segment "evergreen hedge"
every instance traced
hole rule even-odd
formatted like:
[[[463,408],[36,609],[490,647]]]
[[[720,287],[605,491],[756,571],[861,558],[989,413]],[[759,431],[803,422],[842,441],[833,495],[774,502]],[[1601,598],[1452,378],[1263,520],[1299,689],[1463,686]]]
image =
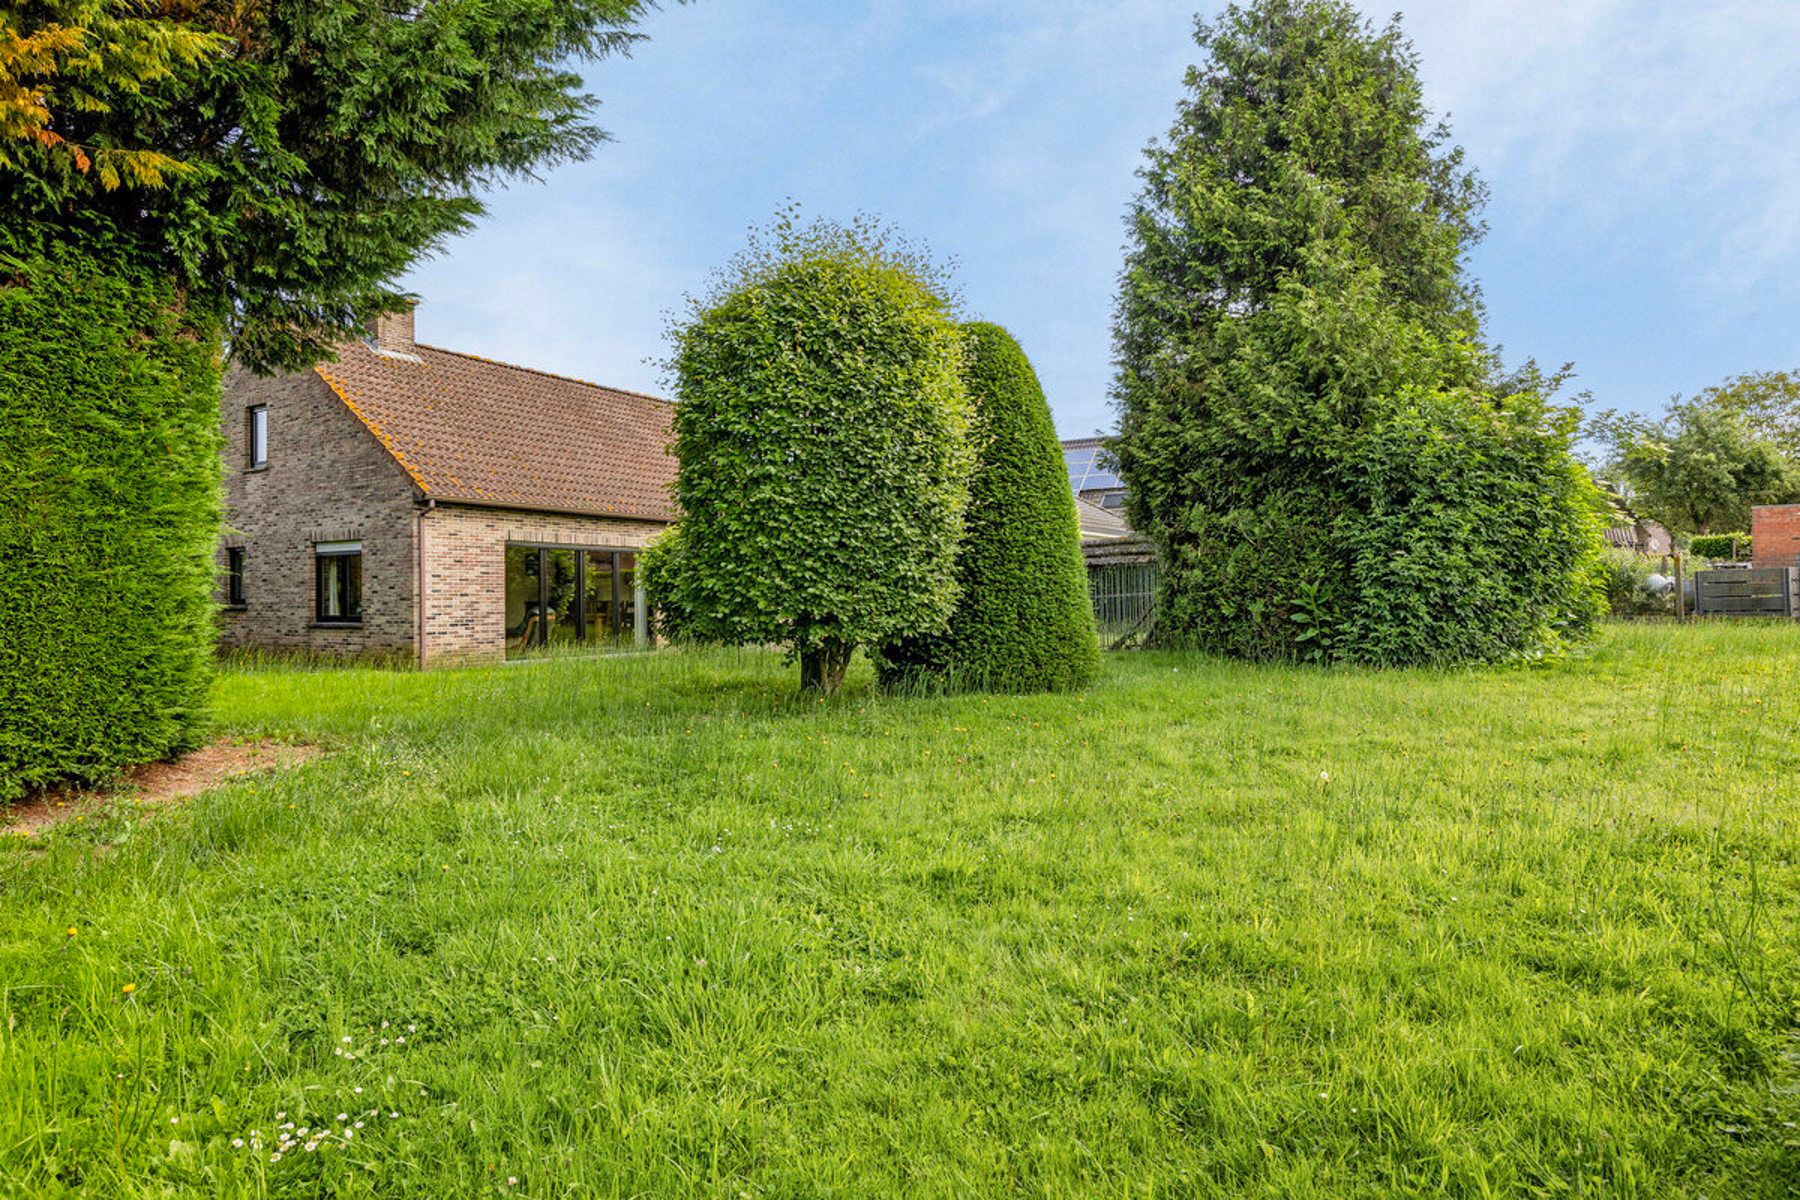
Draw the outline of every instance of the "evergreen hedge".
[[[940,683],[997,691],[1028,692],[1074,689],[1092,680],[1100,658],[1074,504],[1061,449],[1042,387],[1026,355],[1008,331],[988,322],[965,324],[965,384],[976,409],[977,459],[957,562],[958,599],[947,635],[906,640],[886,647],[877,666],[883,686],[930,686]]]
[[[214,639],[213,560],[220,527],[217,337],[182,320],[178,298],[167,284],[119,267],[103,248],[62,246],[0,256],[0,614],[0,802],[42,783],[99,780],[124,765],[160,758],[195,745],[204,720]]]
[[[1696,556],[1713,560],[1738,561],[1740,554],[1746,554],[1752,549],[1752,537],[1746,533],[1726,533],[1722,534],[1699,534],[1692,537],[1688,550]]]
[[[1594,582],[1602,544],[1599,498],[1587,472],[1572,456],[1578,413],[1546,405],[1533,391],[1497,398],[1488,394],[1437,391],[1401,397],[1363,433],[1347,466],[1352,500],[1332,525],[1353,569],[1354,591],[1337,632],[1320,647],[1334,658],[1383,664],[1444,663],[1522,659],[1557,653],[1588,638],[1604,601]]]

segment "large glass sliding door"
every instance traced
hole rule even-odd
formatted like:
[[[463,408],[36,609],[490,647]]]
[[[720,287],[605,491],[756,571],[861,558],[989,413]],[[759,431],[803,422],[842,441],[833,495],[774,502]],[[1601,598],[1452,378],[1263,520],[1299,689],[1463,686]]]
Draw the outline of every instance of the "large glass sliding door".
[[[621,640],[634,640],[639,634],[638,625],[637,578],[634,553],[622,552],[615,556],[615,578],[618,584],[618,594],[621,598],[620,603],[614,607],[617,614],[616,637]]]
[[[508,546],[505,552],[505,631],[508,657],[544,643],[547,604],[543,595],[542,553],[538,547]]]
[[[617,588],[618,579],[613,569],[614,554],[608,551],[588,551],[585,556],[585,601],[589,636],[597,640],[612,637],[618,603]]]
[[[587,551],[585,567],[585,596],[587,619],[587,636],[590,640],[631,641],[639,634],[636,628],[637,588],[635,554],[627,551]]]
[[[635,553],[624,551],[521,545],[509,545],[506,550],[506,639],[509,658],[541,648],[577,644],[630,643],[642,636],[639,626]]]
[[[544,575],[547,605],[551,617],[545,629],[547,644],[553,647],[570,645],[581,639],[580,594],[578,588],[579,561],[576,550],[548,549],[543,551],[545,564]]]

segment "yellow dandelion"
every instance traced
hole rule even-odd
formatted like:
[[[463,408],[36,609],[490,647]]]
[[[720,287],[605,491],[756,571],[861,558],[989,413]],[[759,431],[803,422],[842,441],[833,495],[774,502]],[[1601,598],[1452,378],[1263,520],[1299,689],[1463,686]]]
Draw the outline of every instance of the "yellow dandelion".
[[[130,995],[134,993],[136,989],[136,983],[127,983],[122,986],[122,994],[126,995]]]

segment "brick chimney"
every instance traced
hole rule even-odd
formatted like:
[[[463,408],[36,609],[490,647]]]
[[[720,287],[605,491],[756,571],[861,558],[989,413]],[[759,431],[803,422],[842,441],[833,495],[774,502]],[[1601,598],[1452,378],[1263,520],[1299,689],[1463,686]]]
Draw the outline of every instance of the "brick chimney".
[[[414,337],[414,310],[418,301],[410,299],[403,311],[377,316],[371,323],[371,345],[377,354],[413,361],[420,361],[417,355]]]

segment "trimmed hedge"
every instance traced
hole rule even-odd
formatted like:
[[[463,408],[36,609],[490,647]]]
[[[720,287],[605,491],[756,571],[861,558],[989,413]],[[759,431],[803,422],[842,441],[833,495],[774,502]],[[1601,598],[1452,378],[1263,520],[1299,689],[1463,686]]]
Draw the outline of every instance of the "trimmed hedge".
[[[1689,550],[1694,555],[1712,560],[1737,561],[1740,552],[1748,554],[1752,545],[1751,535],[1745,533],[1729,533],[1725,534],[1697,534],[1691,539]]]
[[[214,644],[214,553],[220,529],[218,338],[185,322],[166,283],[105,267],[80,250],[64,246],[14,257],[0,254],[0,613],[0,802],[38,784],[99,780],[121,767],[166,756],[195,745],[203,726]]]
[[[1602,546],[1597,499],[1585,472],[1569,453],[1574,420],[1529,392],[1497,399],[1463,392],[1423,391],[1372,402],[1366,428],[1344,437],[1335,462],[1266,462],[1260,475],[1240,469],[1207,474],[1207,501],[1194,503],[1163,572],[1157,617],[1165,640],[1247,658],[1398,666],[1534,659],[1562,652],[1588,638],[1603,606],[1595,567]]]
[[[888,231],[868,224],[797,226],[786,217],[754,240],[675,331],[674,451],[680,463],[676,492],[682,514],[677,541],[650,562],[656,600],[687,638],[728,644],[783,644],[799,660],[804,687],[834,692],[855,649],[945,629],[956,598],[954,563],[967,500],[969,402],[960,376],[961,340],[931,266]]]
[[[1072,689],[1090,682],[1098,666],[1099,652],[1073,500],[1060,446],[1041,385],[1023,350],[1007,331],[993,323],[966,323],[964,380],[977,411],[978,455],[957,565],[959,598],[946,636],[910,640],[884,648],[877,667],[883,686],[931,686],[939,682],[993,691],[1030,692]]]

